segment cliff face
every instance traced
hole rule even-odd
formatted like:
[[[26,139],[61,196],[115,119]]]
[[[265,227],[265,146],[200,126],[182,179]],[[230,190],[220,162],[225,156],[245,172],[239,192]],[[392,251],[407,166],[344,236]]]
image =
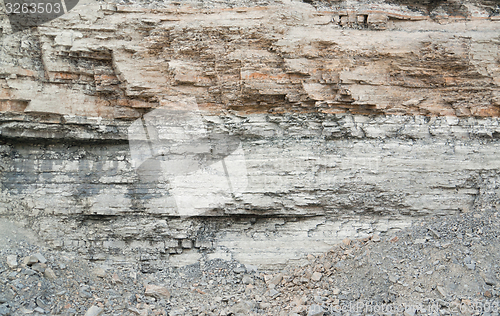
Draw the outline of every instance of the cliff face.
[[[54,247],[79,251],[94,260],[141,261],[146,270],[165,263],[186,264],[204,256],[236,259],[263,265],[286,263],[313,249],[318,253],[347,236],[364,237],[374,232],[383,233],[409,225],[414,215],[442,215],[495,206],[498,200],[500,79],[500,14],[498,2],[397,1],[325,2],[271,1],[263,3],[194,1],[156,4],[82,3],[62,17],[38,27],[11,34],[7,18],[3,18],[0,57],[0,140],[1,216],[16,218],[34,229]]]
[[[172,96],[194,96],[201,107],[213,111],[230,109],[247,113],[286,112],[290,111],[332,113],[381,114],[496,117],[499,113],[500,83],[498,30],[499,18],[498,5],[464,2],[454,4],[459,7],[451,11],[448,1],[428,12],[422,4],[402,5],[380,2],[359,2],[349,5],[343,2],[309,4],[293,1],[257,6],[207,8],[181,3],[150,9],[140,5],[82,4],[67,14],[43,26],[12,35],[8,35],[8,24],[4,23],[1,58],[2,93],[1,109],[5,111],[35,112],[119,118],[136,118],[149,109],[161,106],[163,100]]]

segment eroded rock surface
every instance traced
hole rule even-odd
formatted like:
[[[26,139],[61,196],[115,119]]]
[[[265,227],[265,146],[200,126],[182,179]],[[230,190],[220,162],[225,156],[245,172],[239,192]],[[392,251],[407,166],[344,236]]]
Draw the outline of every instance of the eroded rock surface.
[[[421,1],[301,2],[297,1],[239,2],[201,2],[127,3],[83,2],[67,14],[39,27],[12,34],[7,19],[3,18],[0,54],[0,215],[23,222],[37,231],[51,247],[78,252],[90,259],[141,263],[144,270],[196,262],[202,255],[270,266],[301,259],[306,251],[320,253],[347,237],[362,238],[374,233],[383,235],[410,225],[414,216],[451,214],[495,207],[498,202],[500,69],[499,4],[494,1],[457,2]],[[171,109],[192,97],[200,112],[200,123],[207,132],[238,138],[239,153],[232,162],[243,163],[246,170],[236,177],[245,179],[244,186],[235,188],[229,159],[220,156],[209,173],[201,167],[188,176],[166,177],[157,159],[146,164],[147,178],[133,162],[130,143],[130,127],[157,109]],[[217,197],[187,215],[179,211],[179,186],[187,193],[189,201],[206,201],[206,188],[218,185]],[[168,163],[185,162],[189,153],[184,149],[166,154]],[[191,126],[177,124],[179,136],[192,131]],[[225,173],[227,179],[213,181],[216,172]],[[208,147],[194,153],[207,158]]]

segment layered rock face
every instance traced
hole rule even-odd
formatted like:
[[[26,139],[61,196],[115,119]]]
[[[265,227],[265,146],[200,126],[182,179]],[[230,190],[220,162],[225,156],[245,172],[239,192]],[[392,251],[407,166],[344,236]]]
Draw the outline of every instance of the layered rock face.
[[[261,3],[203,1],[129,4],[85,2],[55,21],[12,35],[7,19],[3,19],[0,56],[0,124],[1,216],[15,218],[36,230],[51,246],[83,253],[90,259],[126,263],[141,262],[145,270],[168,264],[181,265],[205,258],[237,259],[244,262],[267,266],[300,259],[305,252],[320,252],[346,237],[365,237],[375,232],[384,233],[410,225],[413,216],[437,216],[496,206],[498,200],[500,76],[500,11],[498,2],[348,1],[324,2],[272,1]]]

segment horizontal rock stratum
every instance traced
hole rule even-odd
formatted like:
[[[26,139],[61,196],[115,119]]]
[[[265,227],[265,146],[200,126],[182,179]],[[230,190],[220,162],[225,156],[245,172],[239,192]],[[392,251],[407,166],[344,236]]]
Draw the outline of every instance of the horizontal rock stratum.
[[[52,22],[22,33],[8,34],[8,24],[4,22],[0,68],[1,87],[0,108],[5,111],[66,114],[115,118],[136,118],[149,109],[159,107],[172,96],[195,97],[200,106],[214,111],[273,112],[300,111],[330,113],[380,114],[410,114],[452,116],[498,116],[500,103],[499,37],[500,19],[497,5],[470,2],[456,3],[457,8],[454,12],[445,1],[430,12],[428,7],[391,4],[381,1],[348,3],[344,1],[317,3],[317,7],[297,1],[276,1],[260,6],[228,1],[216,7],[207,0],[197,6],[195,2],[168,3],[156,8],[148,8],[140,3],[128,5],[85,3]]]
[[[117,4],[86,1],[53,22],[12,34],[7,19],[3,18],[0,57],[0,216],[17,220],[34,229],[52,247],[79,252],[91,259],[125,264],[140,262],[145,271],[165,264],[180,265],[195,262],[201,257],[238,260],[268,267],[301,259],[306,252],[322,252],[345,238],[363,238],[375,233],[386,234],[409,225],[415,216],[439,216],[496,206],[499,200],[498,172],[500,167],[500,10],[497,1],[454,2],[438,1],[325,1],[211,2],[207,1]]]

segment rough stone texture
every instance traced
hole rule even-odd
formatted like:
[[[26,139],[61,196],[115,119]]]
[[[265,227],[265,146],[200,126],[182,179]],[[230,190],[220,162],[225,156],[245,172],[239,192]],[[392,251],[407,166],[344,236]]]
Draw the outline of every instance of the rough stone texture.
[[[214,2],[206,1],[120,4],[83,2],[65,16],[34,29],[12,34],[3,18],[0,57],[0,216],[13,218],[36,230],[52,247],[81,253],[90,260],[107,260],[124,264],[139,261],[145,271],[165,264],[181,265],[197,261],[202,255],[210,259],[236,259],[249,264],[272,265],[302,258],[306,252],[322,252],[347,237],[360,238],[409,226],[414,216],[450,214],[498,205],[500,74],[499,6],[493,1],[458,2],[454,5],[439,1],[406,1],[315,2],[311,4],[296,1],[238,2]],[[133,121],[156,108],[171,108],[177,101],[194,96],[208,130],[222,132],[240,139],[248,181],[244,191],[235,195],[221,189],[221,200],[193,212],[197,217],[187,218],[178,212],[174,193],[179,181],[192,193],[191,200],[203,200],[203,193],[196,194],[198,182],[210,182],[211,175],[198,169],[192,178],[142,178],[133,166],[127,132]],[[176,153],[174,160],[186,159],[186,155]]]
[[[468,211],[475,207],[490,207],[498,203],[497,171],[499,167],[498,118],[488,119],[409,116],[379,116],[373,117],[339,114],[250,114],[246,116],[205,117],[206,122],[214,128],[240,135],[248,174],[248,186],[242,194],[195,218],[179,217],[166,179],[150,183],[142,181],[130,164],[130,155],[126,138],[127,122],[86,120],[74,121],[71,126],[45,121],[32,122],[29,116],[4,116],[0,129],[3,141],[2,172],[3,215],[21,218],[34,228],[54,247],[78,251],[94,260],[112,259],[124,263],[140,258],[146,270],[149,264],[160,265],[166,260],[175,265],[191,263],[206,255],[210,258],[237,259],[250,264],[284,264],[288,260],[297,260],[308,251],[320,252],[348,237],[365,237],[374,232],[386,232],[410,225],[412,216],[449,214]],[[44,137],[49,131],[53,137],[49,140]]]
[[[30,32],[9,34],[8,25],[4,25],[0,56],[0,109],[4,111],[69,114],[115,118],[136,118],[149,109],[161,106],[163,101],[172,96],[194,96],[202,107],[217,110],[231,109],[248,112],[316,111],[329,113],[408,114],[459,116],[498,116],[500,103],[499,39],[500,21],[498,4],[493,1],[456,3],[457,9],[442,1],[428,3],[429,7],[423,7],[419,1],[398,4],[381,1],[339,2],[317,2],[315,6],[297,1],[239,2],[196,2],[141,4],[126,5],[90,2],[82,3],[67,14]]]

